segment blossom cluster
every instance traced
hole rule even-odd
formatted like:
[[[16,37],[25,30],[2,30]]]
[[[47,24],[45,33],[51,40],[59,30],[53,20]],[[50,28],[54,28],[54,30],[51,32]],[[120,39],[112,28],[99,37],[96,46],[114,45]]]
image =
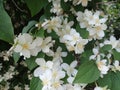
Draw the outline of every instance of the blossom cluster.
[[[43,85],[42,90],[83,90],[83,88],[87,85],[83,84],[73,84],[73,79],[74,81],[75,76],[77,73],[77,69],[74,68],[77,66],[77,61],[73,61],[69,66],[67,63],[60,63],[59,59],[56,60],[58,61],[49,61],[51,60],[45,61],[44,58],[38,58],[37,57],[36,62],[39,66],[36,70],[35,68],[34,75],[35,77],[39,77],[42,82]],[[62,80],[67,76],[68,76],[67,79],[67,83],[65,84],[66,83]]]
[[[97,11],[94,13],[93,12],[86,9],[83,14],[83,12],[77,12],[77,19],[79,23],[81,28],[86,28],[86,29],[89,33],[89,39],[96,39],[94,40],[98,39],[102,39],[105,35],[104,30],[108,29],[107,28],[107,25],[104,23],[107,21],[107,17],[105,16],[103,16],[103,18],[100,18],[101,15],[102,17],[102,13],[103,12]]]
[[[84,8],[84,11],[77,10],[73,7],[79,6],[80,4],[84,7],[87,7],[89,1],[93,1],[91,0],[48,0],[48,1],[51,5],[50,11],[51,15],[48,19],[46,16],[44,20],[39,20],[41,21],[36,24],[36,22],[33,27],[34,27],[33,31],[25,33],[21,33],[17,36],[15,37],[13,46],[10,49],[7,53],[3,52],[0,55],[0,57],[4,57],[4,60],[9,60],[9,56],[14,55],[14,53],[16,53],[24,57],[24,60],[28,59],[27,60],[26,62],[30,62],[26,65],[28,65],[32,71],[33,69],[33,76],[39,78],[42,84],[42,90],[87,90],[86,88],[88,84],[94,81],[96,85],[91,89],[98,90],[108,90],[109,86],[105,85],[104,87],[99,86],[99,81],[96,80],[101,79],[103,79],[105,75],[109,74],[111,72],[117,73],[120,69],[120,64],[118,58],[116,59],[115,55],[120,53],[120,39],[118,40],[116,39],[114,35],[109,36],[109,31],[107,30],[107,26],[106,21],[107,23],[108,17],[104,15],[102,11],[97,11],[99,10],[94,11]],[[0,81],[6,80],[6,81],[12,78],[16,74],[13,67],[9,67],[11,68],[3,75],[4,79],[0,75],[1,79]],[[69,12],[70,13],[66,12],[65,11],[61,4],[63,1],[65,4],[70,3],[71,5]],[[78,76],[80,71],[81,76],[79,76],[78,80],[82,77],[83,74],[84,78],[78,83],[75,82],[77,76],[77,74]],[[87,74],[96,74],[97,76],[92,80],[90,78]],[[42,37],[41,35],[37,36],[34,34],[37,33],[42,30],[43,30],[44,35]],[[71,13],[74,17],[75,18],[71,20],[70,21],[69,16]],[[85,38],[82,32],[81,34],[82,31],[87,33],[88,34]],[[83,64],[87,62],[90,62],[90,66],[87,63],[88,67],[84,65]],[[0,70],[2,69],[2,65],[0,62]],[[97,70],[97,74],[93,72],[95,68],[96,72]],[[86,81],[86,77],[91,80]],[[28,85],[24,86],[28,89],[29,90]],[[19,87],[16,85],[15,90]],[[79,26],[79,30],[77,29],[77,25]],[[42,52],[43,56],[39,56]],[[93,61],[93,63],[91,66],[91,61]],[[66,57],[70,57],[67,60]],[[74,59],[71,58],[73,55]],[[92,70],[89,68],[90,67],[92,67]],[[81,83],[82,82],[88,82],[86,83]],[[82,70],[86,70],[87,71],[82,71]],[[83,73],[81,74],[81,72],[85,72]],[[7,85],[9,86],[9,82]],[[84,59],[86,60],[81,60]]]
[[[32,38],[34,37],[29,34],[20,34],[19,36],[15,38],[14,42],[14,46],[12,47],[15,52],[20,53],[20,55],[22,55],[26,58],[30,58],[30,56],[37,56],[38,52],[43,51],[45,53],[49,53],[50,51],[50,47],[54,46],[53,45],[53,42],[51,37],[48,37],[44,38],[38,37],[34,39]]]

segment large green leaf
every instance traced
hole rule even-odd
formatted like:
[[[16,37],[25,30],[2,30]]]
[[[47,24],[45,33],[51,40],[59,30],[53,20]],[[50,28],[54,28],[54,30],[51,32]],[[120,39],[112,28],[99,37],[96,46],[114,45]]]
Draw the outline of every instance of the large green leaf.
[[[101,77],[98,81],[99,86],[103,87],[106,86],[111,90],[120,90],[120,72],[115,72],[117,73],[110,71],[112,72],[110,72],[102,78]]]
[[[32,57],[25,60],[25,61],[27,65],[30,70],[33,70],[37,65],[35,62],[36,58],[43,58],[44,56],[45,55],[41,52],[36,56],[32,56]]]
[[[0,39],[10,43],[12,44],[14,39],[14,33],[12,24],[11,20],[9,16],[4,9],[2,0],[0,0]]]
[[[79,67],[78,72],[74,81],[74,83],[91,83],[95,81],[99,78],[100,74],[100,72],[97,67],[95,63],[93,62],[95,61],[89,61],[84,63]]]
[[[42,90],[42,83],[40,79],[35,77],[33,77],[30,83],[30,90]]]
[[[30,10],[32,16],[36,15],[39,11],[42,11],[40,10],[48,4],[48,0],[33,0],[35,1],[31,0],[25,0],[25,1],[27,5]]]

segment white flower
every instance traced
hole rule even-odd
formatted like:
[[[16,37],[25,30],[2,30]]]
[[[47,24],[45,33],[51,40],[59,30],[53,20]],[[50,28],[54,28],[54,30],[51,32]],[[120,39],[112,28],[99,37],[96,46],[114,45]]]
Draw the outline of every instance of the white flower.
[[[101,60],[96,61],[96,63],[98,67],[98,68],[103,76],[103,74],[107,74],[107,73],[109,69],[109,65],[107,65],[107,60],[105,59]]]
[[[42,74],[48,69],[51,69],[53,65],[53,62],[49,61],[46,62],[43,58],[38,58],[37,57],[36,62],[39,66],[36,70],[35,68],[34,75],[36,77],[38,77]]]
[[[15,46],[14,51],[20,53],[20,55],[22,55],[27,58],[30,58],[31,52],[31,50],[35,48],[35,46],[36,45],[32,44],[33,38],[30,34],[21,34],[23,35],[20,34],[15,40]]]
[[[108,29],[106,28],[108,27],[104,24],[101,24],[101,25],[93,27],[90,27],[86,29],[90,32],[89,33],[90,38],[92,38],[96,40],[97,39],[102,39],[105,35],[104,30]]]
[[[52,18],[50,19],[52,20],[45,20],[45,21],[42,25],[42,26],[46,31],[47,29],[48,34],[49,33],[53,30],[56,31],[60,30],[58,29],[61,28],[61,24],[62,22],[60,17],[54,17]]]
[[[76,16],[77,14],[77,19],[80,23],[81,28],[86,28],[89,33],[89,39],[96,39],[94,40],[98,39],[102,39],[103,38],[105,34],[104,35],[104,30],[108,29],[107,28],[107,25],[104,23],[108,20],[107,19],[105,16],[102,18],[100,18],[101,12],[99,11],[97,11],[94,13],[86,9],[84,13],[81,12],[77,12]]]
[[[53,45],[52,38],[50,37],[46,37],[43,42],[41,46],[40,45],[41,50],[45,53],[48,53],[50,51],[50,47],[54,46]]]
[[[71,29],[70,34],[67,34],[63,36],[63,38],[65,41],[65,43],[67,43],[73,46],[74,46],[79,39],[80,37],[79,33],[77,33],[75,29]]]
[[[61,81],[57,80],[53,81],[52,81],[51,85],[51,89],[49,90],[64,90],[64,88],[61,84]]]
[[[60,4],[60,0],[57,0],[52,2],[53,6],[50,11],[51,12],[58,14],[56,15],[61,15],[63,13],[63,9],[62,9]]]
[[[98,26],[105,23],[107,20],[107,18],[102,18],[100,19],[99,17],[101,12],[97,11],[93,14],[94,15],[90,14],[91,16],[87,18],[86,18],[89,24],[95,26],[93,25]]]
[[[77,72],[78,71],[74,68],[77,66],[77,61],[73,61],[69,66],[67,63],[63,63],[62,66],[65,71],[66,71],[68,76],[75,76]]]
[[[88,5],[88,1],[92,1],[90,0],[73,0],[73,4],[75,5],[79,5],[81,2],[82,6],[86,7]]]
[[[76,44],[75,49],[75,53],[78,54],[82,53],[84,50],[85,45],[88,43],[88,40],[86,39],[79,38],[79,40]]]
[[[113,64],[113,66],[111,66],[112,70],[116,72],[116,70],[120,71],[120,67],[119,62],[120,61],[116,60],[115,61]]]
[[[46,70],[42,75],[41,74],[39,78],[41,79],[43,85],[42,90],[50,90],[51,80],[53,77],[52,78],[52,74],[51,70]]]
[[[60,60],[58,61],[63,62],[62,57],[66,57],[67,56],[67,52],[62,52],[62,48],[60,47],[59,46],[54,54],[53,59],[53,61],[57,61]]]
[[[58,62],[54,62],[52,69],[51,67],[52,73],[52,77],[55,77],[52,79],[56,80],[59,80],[65,77],[65,70],[64,72],[61,66],[61,62],[60,64],[59,61]]]
[[[105,39],[104,44],[108,44],[112,45],[112,48],[116,48],[118,43],[120,42],[117,40],[116,39],[114,36],[110,36],[110,40],[106,40]]]

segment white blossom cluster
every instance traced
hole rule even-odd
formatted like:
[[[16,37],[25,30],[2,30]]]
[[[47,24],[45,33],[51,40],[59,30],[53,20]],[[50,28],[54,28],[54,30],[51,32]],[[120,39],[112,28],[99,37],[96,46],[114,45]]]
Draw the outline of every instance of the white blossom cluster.
[[[88,40],[87,39],[83,39],[77,31],[73,28],[70,27],[73,25],[73,21],[69,22],[67,21],[69,20],[65,19],[62,17],[56,16],[58,17],[54,17],[50,19],[52,20],[45,20],[45,21],[42,25],[45,30],[47,30],[47,31],[49,34],[52,30],[56,32],[56,33],[60,38],[60,42],[65,43],[66,46],[69,51],[75,51],[76,54],[79,54],[83,52],[84,51],[84,47],[88,42]]]
[[[38,26],[38,24],[35,25],[36,27],[44,29],[46,34],[50,34],[54,32],[59,38],[59,42],[65,44],[66,48],[67,48],[68,52],[74,52],[75,55],[79,54],[79,55],[85,52],[85,46],[90,43],[89,42],[97,40],[96,41],[96,42],[103,39],[103,43],[99,43],[96,45],[94,45],[94,48],[90,48],[93,50],[93,54],[89,58],[90,60],[94,60],[102,78],[111,70],[115,72],[120,70],[120,65],[118,60],[114,60],[114,62],[113,63],[111,59],[112,55],[112,51],[111,50],[107,51],[107,54],[103,53],[100,52],[100,50],[103,46],[107,45],[111,45],[112,46],[112,50],[114,49],[118,52],[120,52],[120,40],[116,40],[115,36],[111,36],[110,39],[104,39],[105,34],[105,30],[107,30],[107,24],[106,26],[107,16],[103,15],[103,13],[99,11],[94,12],[86,9],[85,10],[84,12],[78,11],[77,13],[71,6],[71,11],[75,16],[75,20],[78,20],[75,22],[68,20],[69,16],[66,14],[62,8],[61,4],[61,0],[47,0],[52,3],[51,7],[50,12],[54,14],[53,16],[48,19],[46,19],[42,22],[40,22],[41,26],[41,27]],[[76,68],[78,64],[78,60],[74,60],[69,64],[64,62],[63,57],[65,57],[68,55],[67,51],[62,51],[62,47],[59,46],[54,48],[54,43],[56,42],[52,39],[52,35],[47,37],[35,37],[28,33],[23,33],[25,34],[20,34],[15,38],[13,47],[12,47],[10,51],[13,50],[13,51],[18,53],[25,58],[29,58],[32,56],[36,56],[39,54],[38,53],[42,52],[49,57],[50,57],[50,61],[43,57],[41,58],[36,58],[35,62],[36,62],[38,66],[34,71],[34,76],[39,78],[42,82],[43,88],[42,86],[42,90],[85,90],[85,86],[88,84],[84,84],[78,83],[80,84],[74,84],[73,82],[76,76],[78,71]],[[85,7],[87,6],[89,1],[93,1],[91,0],[64,0],[64,2],[72,2],[73,6],[76,6],[80,4]],[[84,39],[81,34],[75,27],[76,22],[80,25],[80,29],[81,28],[85,29],[89,33],[88,38]],[[4,75],[5,78],[1,78],[0,82],[4,79],[7,80],[11,79],[15,73],[13,73],[13,69],[9,71],[12,71],[12,73],[8,71]],[[97,86],[93,89],[96,90],[110,90],[106,88],[108,87],[100,87],[96,85]],[[20,85],[16,85],[13,89],[17,90],[22,88],[18,86]],[[25,85],[25,90],[29,90],[29,89],[28,85]],[[5,54],[1,57],[5,56],[4,58],[8,59],[7,54]],[[0,69],[2,68],[1,66]]]
[[[118,71],[120,71],[120,67],[119,60],[114,60],[114,62],[111,61],[112,54],[111,50],[115,49],[118,53],[119,51],[120,47],[119,49],[120,40],[115,40],[117,39],[113,36],[111,36],[109,40],[106,40],[102,43],[97,46],[99,47],[94,47],[93,50],[93,55],[90,56],[90,60],[96,60],[96,65],[97,63],[98,69],[99,69],[101,73],[101,77],[103,77],[103,75],[108,73],[109,70],[111,70],[115,72]],[[108,54],[106,56],[105,54],[100,52],[100,48],[104,46],[105,45],[111,45],[112,47],[112,48],[109,52],[108,50]]]
[[[104,18],[99,17],[103,15],[100,15],[103,13],[99,11],[96,11],[94,14],[93,12],[86,9],[83,14],[83,12],[77,12],[76,16],[77,14],[77,19],[79,23],[81,28],[86,28],[89,33],[89,39],[96,39],[94,40],[98,39],[102,39],[105,35],[104,30],[108,29],[107,28],[107,25],[104,23],[107,21],[107,17],[105,16],[102,17]]]
[[[59,58],[56,62],[48,60],[49,61],[45,61],[44,58],[38,58],[37,57],[36,62],[39,66],[36,70],[35,68],[34,75],[35,77],[39,77],[42,82],[43,85],[42,90],[85,90],[83,89],[85,86],[85,84],[73,84],[73,81],[77,72],[77,69],[74,68],[77,66],[77,61],[73,61],[69,66],[67,63],[60,63],[59,60]],[[62,80],[67,76],[68,76],[67,81],[67,83],[66,83]]]
[[[54,46],[53,45],[53,42],[51,37],[48,37],[44,38],[38,37],[34,39],[33,36],[32,36],[29,34],[24,33],[26,34],[21,34],[17,37],[15,38],[14,43],[13,50],[18,53],[20,53],[20,55],[22,55],[26,58],[30,58],[30,56],[37,56],[38,52],[40,52],[41,51],[45,53],[49,53],[50,51],[50,47]]]

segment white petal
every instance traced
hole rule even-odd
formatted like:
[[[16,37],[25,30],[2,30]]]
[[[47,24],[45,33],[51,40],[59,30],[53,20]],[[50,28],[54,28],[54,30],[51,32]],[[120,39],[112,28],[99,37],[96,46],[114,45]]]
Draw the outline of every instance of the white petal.
[[[23,52],[21,52],[24,57],[30,58],[30,51],[25,49],[23,50],[21,51]]]
[[[47,61],[46,66],[51,69],[52,69],[53,65],[53,62],[51,61]]]
[[[74,61],[70,64],[70,68],[71,67],[75,68],[77,65],[77,61]]]
[[[104,37],[105,33],[104,35],[104,31],[100,31],[97,35],[100,37]]]
[[[48,53],[50,49],[49,48],[48,46],[44,46],[44,48],[41,48],[44,53]]]
[[[44,66],[46,62],[45,62],[44,58],[37,58],[35,62],[39,65],[42,66]]]
[[[18,44],[18,46],[17,44],[14,50],[16,52],[21,52],[22,48],[22,46]]]
[[[63,69],[67,71],[69,69],[69,65],[65,63],[64,63],[61,65]]]
[[[34,75],[35,77],[39,77],[39,75],[43,74],[41,72],[41,68],[39,66],[36,70],[35,68]]]
[[[67,52],[62,52],[62,55],[60,56],[65,57],[67,56]]]

